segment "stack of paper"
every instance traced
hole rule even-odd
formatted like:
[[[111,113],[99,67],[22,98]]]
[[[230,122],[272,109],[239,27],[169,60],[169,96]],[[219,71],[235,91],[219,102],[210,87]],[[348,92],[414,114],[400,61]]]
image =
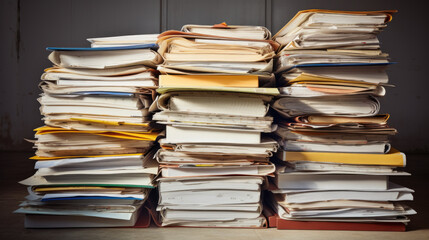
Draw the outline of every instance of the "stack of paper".
[[[44,116],[45,124],[52,126],[78,130],[94,130],[98,131],[113,130],[132,132],[148,131],[152,128],[148,109],[152,101],[152,97],[158,84],[157,71],[152,68],[162,60],[154,49],[155,44],[124,47],[86,48],[47,48],[52,51],[48,58],[54,63],[53,67],[46,69],[42,77],[41,87],[43,92],[38,100],[41,105],[41,112]]]
[[[91,43],[91,47],[95,48],[98,47],[112,47],[127,46],[145,44],[152,44],[156,43],[159,34],[141,34],[137,35],[128,35],[122,36],[106,37],[90,38],[86,39]]]
[[[157,209],[162,226],[205,227],[236,227],[259,228],[267,225],[265,216],[273,218],[278,229],[373,230],[402,231],[414,210],[401,202],[413,200],[413,190],[390,182],[388,177],[410,175],[397,169],[406,165],[405,154],[391,147],[389,137],[398,131],[388,125],[389,114],[380,114],[379,98],[385,95],[389,80],[385,70],[391,65],[388,54],[381,51],[377,35],[391,21],[394,11],[378,11],[356,12],[312,9],[301,11],[273,37],[267,28],[259,26],[235,26],[224,23],[211,26],[190,24],[183,26],[181,31],[167,31],[163,33],[94,38],[87,39],[93,48],[48,48],[53,67],[45,69],[40,86],[43,92],[38,99],[45,126],[36,129],[34,144],[36,174],[20,182],[28,187],[29,194],[16,212],[25,214],[25,226],[31,228],[135,226],[143,207],[151,190],[158,185],[159,200]],[[146,208],[155,211],[155,206],[147,204]]]
[[[305,10],[300,12],[272,38],[281,44],[282,48],[277,54],[276,72],[281,76],[279,83],[282,94],[293,97],[309,97],[338,95],[371,94],[377,96],[383,96],[385,92],[383,85],[387,84],[388,79],[385,70],[388,64],[388,54],[381,52],[377,35],[392,18],[393,11],[352,12],[323,10]]]
[[[227,26],[219,27],[187,25],[183,27],[187,32],[162,33],[159,40],[160,50],[166,61],[160,70],[171,74],[160,76],[160,87],[158,91],[161,95],[157,98],[151,110],[157,110],[153,117],[159,124],[166,124],[166,138],[160,140],[161,150],[155,155],[161,167],[162,178],[159,179],[159,207],[163,226],[226,227],[263,227],[266,222],[262,214],[261,191],[266,176],[272,174],[276,169],[268,159],[277,149],[278,143],[264,134],[274,131],[273,118],[268,115],[269,103],[278,93],[277,88],[260,88],[264,83],[264,78],[271,75],[271,69],[267,68],[257,74],[250,74],[248,70],[236,71],[232,69],[241,66],[248,68],[248,63],[266,65],[271,62],[274,52],[270,41],[264,40],[270,33],[263,27],[253,27]],[[170,70],[173,63],[181,66],[173,69],[180,70],[180,74]],[[235,60],[229,57],[233,52]],[[195,74],[187,74],[189,70]],[[224,35],[239,37],[233,38]]]
[[[406,216],[417,213],[400,201],[412,201],[414,190],[389,182],[389,176],[408,176],[408,173],[394,170],[398,167],[404,167],[406,162],[404,153],[394,150],[386,154],[346,153],[324,152],[303,152],[279,151],[276,157],[283,162],[278,164],[276,182],[277,188],[271,191],[273,195],[270,203],[277,211],[280,218],[288,220],[301,221],[357,222],[371,222],[376,223],[389,222],[406,223],[410,221]]]
[[[388,82],[388,77],[385,71],[388,63],[387,54],[381,52],[377,35],[391,19],[395,11],[351,12],[324,10],[306,10],[300,12],[273,37],[277,41],[283,46],[278,53],[279,58],[276,67],[279,78],[277,83],[282,96],[273,103],[273,107],[284,120],[279,120],[280,124],[277,133],[285,150],[301,151],[360,152],[385,153],[389,151],[388,136],[396,133],[395,128],[390,128],[387,124],[388,115],[377,115],[380,109],[380,104],[377,98],[385,95],[385,86]],[[367,59],[377,57],[377,61]]]
[[[249,176],[232,176],[220,177],[212,176],[208,177],[178,178],[161,178],[159,185],[160,198],[157,210],[160,211],[163,226],[179,226],[202,227],[262,227],[265,223],[265,219],[261,214],[262,210],[261,197],[261,186],[265,180],[261,177]]]
[[[252,74],[260,76],[261,80],[274,80],[272,75],[273,59],[275,52],[278,48],[279,44],[269,39],[271,35],[265,27],[251,26],[229,26],[223,23],[212,26],[198,25],[186,25],[182,28],[183,32],[177,31],[167,31],[160,34],[158,42],[160,47],[158,51],[165,59],[164,63],[158,66],[158,70],[163,73],[176,74],[192,74],[196,73],[209,74]]]
[[[273,105],[281,117],[277,120],[279,127],[275,133],[283,150],[277,157],[277,169],[276,184],[279,189],[274,191],[273,205],[282,219],[306,221],[363,222],[409,222],[407,216],[416,212],[398,201],[412,200],[411,190],[388,182],[388,176],[409,175],[394,168],[405,166],[405,155],[390,147],[389,136],[395,134],[396,130],[387,125],[388,114],[378,114],[380,107],[377,97],[383,96],[388,79],[385,69],[388,63],[387,54],[381,52],[376,34],[391,20],[393,11],[367,12],[350,12],[323,10],[308,10],[300,12],[283,28],[273,38],[282,45],[275,71],[281,76],[277,83],[282,96],[275,101]]]
[[[54,66],[45,70],[40,87],[44,90],[39,99],[41,112],[46,126],[35,129],[36,133],[34,143],[36,150],[36,174],[20,182],[28,187],[29,194],[16,212],[26,214],[24,226],[31,228],[135,226],[142,205],[148,196],[150,189],[154,188],[153,179],[158,172],[158,163],[153,159],[157,149],[154,145],[159,133],[151,121],[148,109],[152,101],[152,94],[157,87],[157,71],[153,69],[161,60],[155,48],[156,44],[125,47],[81,48],[47,48],[52,52],[49,57]]]

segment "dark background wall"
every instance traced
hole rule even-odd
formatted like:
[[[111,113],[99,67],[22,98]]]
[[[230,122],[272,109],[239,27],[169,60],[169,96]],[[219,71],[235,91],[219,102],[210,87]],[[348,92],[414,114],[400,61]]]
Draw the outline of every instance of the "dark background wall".
[[[90,46],[85,38],[133,34],[156,33],[171,29],[180,29],[182,25],[191,23],[198,24],[213,24],[225,21],[232,25],[262,25],[268,27],[274,34],[294,16],[298,10],[315,8],[345,10],[372,10],[395,9],[399,10],[383,33],[379,35],[383,50],[391,55],[391,60],[399,63],[389,67],[390,82],[397,87],[388,89],[387,95],[381,99],[382,107],[381,113],[391,113],[390,125],[399,129],[399,134],[393,138],[393,145],[406,153],[429,152],[429,125],[427,121],[429,117],[429,80],[424,69],[427,65],[428,43],[428,22],[423,1],[362,0],[358,1],[330,0],[199,0],[39,0],[0,0],[0,76],[1,80],[0,91],[0,150],[31,150],[31,144],[25,142],[24,138],[32,139],[33,135],[32,129],[42,125],[37,97],[40,92],[38,85],[43,69],[50,66],[45,49],[48,46]]]

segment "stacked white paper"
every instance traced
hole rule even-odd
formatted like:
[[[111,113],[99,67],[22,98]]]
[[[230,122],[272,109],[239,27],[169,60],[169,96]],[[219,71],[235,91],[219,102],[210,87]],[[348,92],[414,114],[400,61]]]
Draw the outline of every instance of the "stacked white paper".
[[[155,45],[139,45],[129,47],[87,48],[47,48],[52,51],[49,57],[54,66],[45,70],[41,85],[43,92],[38,100],[41,105],[40,110],[46,125],[35,130],[34,146],[37,150],[34,159],[38,160],[35,166],[37,170],[34,175],[20,182],[28,187],[29,194],[16,212],[26,214],[25,226],[29,228],[134,226],[138,218],[142,204],[147,200],[150,189],[154,188],[153,178],[158,172],[158,165],[154,158],[156,149],[154,144],[160,131],[155,129],[148,109],[153,100],[151,95],[157,86],[157,71],[152,68],[162,59],[154,49]]]
[[[183,28],[193,35],[185,39],[180,36],[170,37],[164,33],[160,35],[160,52],[166,60],[159,70],[171,74],[188,74],[193,72],[192,81],[201,85],[162,86],[157,90],[161,94],[154,104],[154,119],[157,123],[166,125],[166,138],[160,140],[161,149],[156,156],[161,168],[162,178],[159,179],[159,204],[157,210],[161,213],[162,226],[224,227],[262,227],[267,223],[262,214],[261,191],[265,183],[265,176],[272,174],[275,169],[268,159],[278,148],[277,142],[263,134],[272,132],[275,127],[272,123],[273,118],[268,115],[269,103],[277,93],[277,88],[236,87],[226,83],[236,81],[236,74],[248,74],[247,68],[251,68],[255,64],[265,65],[270,63],[274,52],[269,42],[264,40],[230,38],[223,36],[225,32],[239,35],[235,37],[256,36],[262,37],[267,34],[267,30],[261,27],[231,28],[216,29],[209,26],[196,26],[190,25]],[[207,75],[221,74],[226,84],[210,85]],[[262,71],[255,71],[262,75],[256,78],[260,84],[273,77],[270,69]],[[235,51],[235,59],[223,58],[222,62],[215,59]],[[206,59],[198,58],[198,54],[188,54],[194,50],[200,52]],[[206,38],[197,34],[204,34],[213,34]],[[201,79],[204,84],[198,82],[198,75]],[[183,48],[186,53],[179,50]]]
[[[345,12],[318,10],[301,12],[273,37],[284,47],[278,53],[279,58],[275,68],[280,77],[278,87],[283,96],[274,102],[273,106],[279,114],[279,127],[276,131],[279,143],[283,150],[277,157],[277,169],[276,184],[278,189],[274,190],[271,203],[281,218],[289,220],[307,221],[358,222],[409,222],[406,216],[415,214],[414,210],[401,203],[404,200],[412,200],[412,190],[389,183],[389,176],[403,176],[410,175],[395,169],[406,165],[402,162],[403,154],[399,155],[397,150],[391,148],[388,137],[395,134],[397,130],[387,125],[388,114],[379,115],[380,104],[376,97],[384,96],[388,78],[385,70],[388,64],[387,54],[381,52],[377,36],[391,18],[391,12]],[[372,162],[365,159],[370,158],[376,160]]]

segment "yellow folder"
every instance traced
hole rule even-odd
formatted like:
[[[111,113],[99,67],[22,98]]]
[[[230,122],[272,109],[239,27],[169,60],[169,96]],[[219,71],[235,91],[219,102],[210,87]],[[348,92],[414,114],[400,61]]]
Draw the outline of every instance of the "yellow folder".
[[[31,159],[40,161],[49,160],[54,160],[70,158],[79,158],[104,157],[124,156],[130,156],[141,155],[145,153],[133,153],[131,154],[124,154],[106,155],[88,155],[70,156],[58,156],[52,157],[34,156],[29,158]]]
[[[112,131],[101,131],[79,130],[72,130],[56,127],[45,126],[37,128],[33,130],[36,131],[36,135],[50,134],[63,133],[75,133],[77,134],[82,133],[91,134],[109,137],[134,140],[155,141],[158,135],[158,132],[154,132],[150,131],[146,132],[134,132]]]
[[[287,151],[279,152],[278,157],[285,161],[300,161],[323,162],[336,163],[351,164],[374,165],[396,166],[400,167],[404,167],[406,164],[406,158],[405,154],[397,150],[392,148],[390,152],[386,154],[379,154],[357,153],[343,153],[321,152],[295,152]]]
[[[243,87],[258,88],[258,75],[159,75],[159,86],[162,87],[225,87]]]
[[[127,189],[123,187],[110,187],[90,186],[60,186],[58,187],[35,187],[34,190],[36,192],[46,192],[65,191],[78,191],[97,190],[110,190],[114,191],[114,190],[118,191],[122,191]]]
[[[149,123],[130,123],[122,121],[113,121],[103,120],[84,118],[77,117],[73,117],[69,119],[72,120],[83,122],[94,123],[107,125],[118,126],[122,125],[133,126],[137,126],[148,127],[149,125]]]

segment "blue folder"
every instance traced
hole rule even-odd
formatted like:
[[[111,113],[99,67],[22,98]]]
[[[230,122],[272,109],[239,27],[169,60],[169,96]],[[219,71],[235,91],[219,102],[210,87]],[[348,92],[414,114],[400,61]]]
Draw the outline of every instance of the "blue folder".
[[[301,64],[293,66],[281,72],[291,71],[289,70],[291,70],[295,68],[310,67],[338,67],[357,66],[373,66],[388,65],[397,63],[395,62],[388,62],[386,63],[324,63],[306,64]]]
[[[98,96],[109,96],[116,97],[114,96],[121,97],[133,97],[134,95],[134,93],[122,92],[117,92],[99,91],[83,91],[79,92],[74,92],[70,94],[85,96],[89,96],[93,95]]]
[[[159,45],[155,44],[141,44],[139,45],[124,46],[112,47],[103,47],[93,48],[87,47],[89,48],[81,47],[47,47],[46,50],[51,51],[102,51],[121,50],[141,49],[150,49],[157,50]]]

